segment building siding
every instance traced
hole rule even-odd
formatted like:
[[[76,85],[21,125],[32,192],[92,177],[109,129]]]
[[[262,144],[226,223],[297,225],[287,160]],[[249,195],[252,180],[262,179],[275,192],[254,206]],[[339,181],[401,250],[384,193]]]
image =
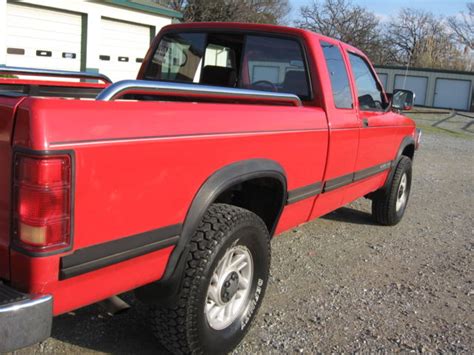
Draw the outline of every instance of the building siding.
[[[375,67],[378,74],[383,74],[387,75],[387,83],[385,88],[386,92],[393,92],[395,85],[395,76],[408,76],[427,77],[427,82],[425,102],[423,106],[432,107],[436,107],[435,102],[436,83],[438,79],[463,80],[471,82],[467,96],[470,98],[467,104],[467,110],[474,111],[473,91],[474,85],[474,73],[468,72],[461,72],[426,69],[411,68],[407,69],[402,67],[398,68],[392,67]]]

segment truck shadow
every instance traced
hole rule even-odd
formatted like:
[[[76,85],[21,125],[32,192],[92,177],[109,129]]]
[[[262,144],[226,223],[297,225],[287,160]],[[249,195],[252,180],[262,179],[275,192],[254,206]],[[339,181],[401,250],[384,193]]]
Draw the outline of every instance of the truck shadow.
[[[346,223],[368,225],[379,225],[374,222],[370,213],[365,212],[357,210],[352,208],[346,207],[342,207],[326,215],[321,217],[323,219]]]
[[[92,305],[58,317],[54,318],[50,342],[61,341],[66,353],[89,352],[94,351],[117,354],[170,354],[161,345],[152,333],[149,321],[149,311],[148,307],[134,300],[133,294],[129,293],[122,296],[132,307],[128,312],[114,316],[110,316],[104,313],[98,305]]]

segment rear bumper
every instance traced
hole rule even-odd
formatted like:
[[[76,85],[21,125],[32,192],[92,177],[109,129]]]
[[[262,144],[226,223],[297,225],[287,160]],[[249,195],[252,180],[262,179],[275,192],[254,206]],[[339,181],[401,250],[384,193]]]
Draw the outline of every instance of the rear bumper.
[[[27,295],[19,292],[5,285],[0,282],[0,353],[11,351],[35,344],[48,338],[51,334],[53,298],[49,295],[35,296]]]

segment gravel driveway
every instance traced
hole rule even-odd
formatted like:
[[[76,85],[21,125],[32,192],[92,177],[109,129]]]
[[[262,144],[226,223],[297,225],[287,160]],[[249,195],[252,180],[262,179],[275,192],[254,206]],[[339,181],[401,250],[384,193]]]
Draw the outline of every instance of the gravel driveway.
[[[361,200],[315,221],[281,235],[273,241],[272,276],[266,296],[256,322],[242,344],[234,353],[331,352],[377,351],[456,352],[473,353],[474,299],[473,268],[474,230],[474,140],[468,129],[455,135],[420,119],[420,123],[433,127],[425,131],[422,148],[415,158],[414,182],[411,199],[404,220],[396,227],[380,227],[371,222],[369,201]],[[146,320],[146,307],[134,303],[128,294],[127,299],[136,306],[127,313],[112,317],[100,313],[98,306],[91,306],[55,319],[52,337],[43,343],[17,352],[21,354],[64,352],[146,353],[155,354],[164,352],[151,333]]]

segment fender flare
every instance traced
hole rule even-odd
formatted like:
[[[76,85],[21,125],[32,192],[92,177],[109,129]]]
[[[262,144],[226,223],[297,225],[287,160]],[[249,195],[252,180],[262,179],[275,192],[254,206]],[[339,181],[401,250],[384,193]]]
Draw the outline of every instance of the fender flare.
[[[389,187],[391,183],[396,169],[402,156],[402,154],[404,150],[407,146],[412,145],[415,147],[415,141],[413,137],[411,136],[407,136],[403,138],[402,142],[401,142],[395,158],[392,163],[391,169],[389,174],[383,187],[383,191],[386,191]]]
[[[242,182],[257,178],[267,177],[279,180],[283,189],[283,198],[280,210],[272,229],[269,231],[272,236],[286,202],[287,198],[287,183],[286,174],[282,166],[274,161],[266,159],[251,159],[233,163],[225,166],[213,173],[201,186],[195,196],[187,212],[180,236],[179,240],[170,256],[164,273],[161,279],[156,282],[139,288],[135,290],[136,296],[141,300],[146,303],[165,305],[170,304],[175,298],[178,290],[181,283],[185,265],[185,260],[189,247],[189,243],[204,214],[209,207],[218,197],[224,191],[234,185]]]

